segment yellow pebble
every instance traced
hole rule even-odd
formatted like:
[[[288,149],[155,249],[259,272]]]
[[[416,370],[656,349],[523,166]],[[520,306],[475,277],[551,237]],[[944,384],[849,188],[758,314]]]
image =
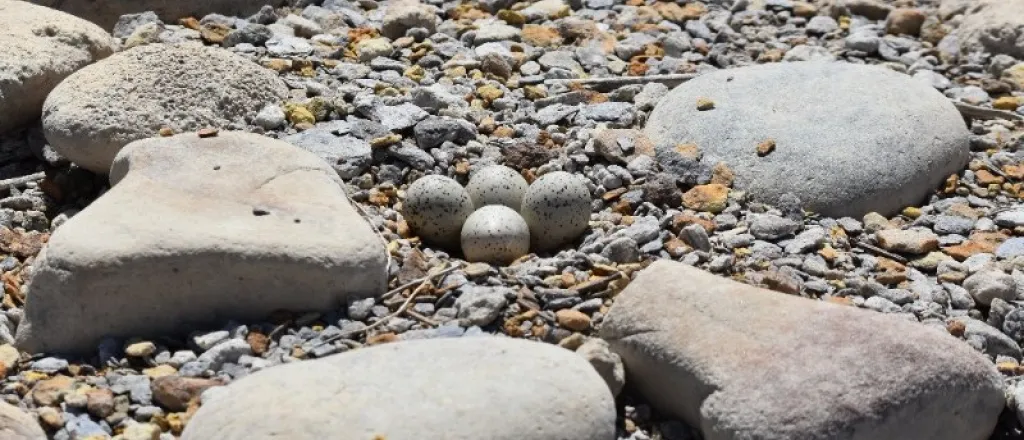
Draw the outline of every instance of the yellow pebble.
[[[488,84],[478,88],[477,91],[478,96],[487,101],[493,101],[502,97],[504,94],[502,90],[495,86]]]
[[[711,99],[705,98],[699,98],[697,101],[697,109],[700,111],[705,111],[710,110],[715,108],[715,103]]]
[[[916,219],[922,215],[921,209],[916,207],[905,207],[901,213],[902,215],[912,219]]]
[[[1012,111],[1016,110],[1019,106],[1024,105],[1024,98],[1012,96],[1006,96],[996,99],[993,103],[993,107],[997,109]]]
[[[293,124],[298,124],[303,123],[314,124],[316,121],[314,115],[309,110],[302,106],[297,104],[285,104],[285,110],[288,120]]]

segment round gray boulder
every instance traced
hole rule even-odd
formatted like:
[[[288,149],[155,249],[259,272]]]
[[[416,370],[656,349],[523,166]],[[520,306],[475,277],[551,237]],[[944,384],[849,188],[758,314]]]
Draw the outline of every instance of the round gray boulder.
[[[74,16],[26,2],[10,0],[0,0],[0,90],[0,133],[37,120],[48,93],[70,74],[95,61],[113,54],[114,40],[100,27]]]
[[[786,192],[797,196],[808,210],[835,217],[859,217],[873,211],[891,215],[906,206],[921,202],[941,181],[967,164],[969,156],[968,131],[958,111],[940,92],[910,77],[884,68],[840,63],[799,62],[763,65],[718,71],[703,75],[672,90],[654,109],[644,130],[657,147],[659,160],[669,164],[693,159],[693,147],[679,148],[684,144],[696,144],[706,161],[723,161],[735,174],[735,186],[759,201],[773,204]],[[774,149],[758,146],[774,142]]]
[[[131,141],[157,136],[162,127],[168,127],[177,133],[193,131],[208,127],[217,128],[243,127],[253,119],[266,104],[278,102],[286,97],[288,88],[273,72],[228,51],[190,43],[176,45],[154,44],[137,47],[117,54],[73,74],[53,90],[43,106],[43,125],[45,136],[54,149],[72,161],[95,172],[106,174],[116,154]]]
[[[289,364],[260,371],[230,384],[223,395],[201,407],[182,434],[182,440],[232,440],[277,438],[282,435],[291,440],[348,439],[549,440],[615,440],[615,401],[601,377],[582,356],[553,345],[509,338],[485,336],[398,342],[360,349],[318,360]]]

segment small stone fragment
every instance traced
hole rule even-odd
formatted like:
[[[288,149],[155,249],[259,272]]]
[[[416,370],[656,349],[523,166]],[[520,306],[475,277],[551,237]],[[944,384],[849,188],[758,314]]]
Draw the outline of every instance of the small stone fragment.
[[[128,345],[125,349],[125,355],[132,357],[147,357],[151,355],[156,351],[156,347],[154,343],[147,341],[139,342]]]
[[[725,185],[717,184],[708,184],[695,186],[683,194],[683,205],[687,208],[704,212],[718,213],[726,209],[729,190]]]
[[[918,255],[922,255],[932,251],[938,250],[939,243],[937,235],[928,230],[920,229],[911,229],[905,230],[891,229],[876,232],[876,237],[881,247],[889,251]]]
[[[556,312],[556,318],[559,325],[567,329],[574,331],[585,331],[590,328],[591,322],[589,316],[579,311],[571,309],[563,309]]]
[[[616,396],[620,393],[625,383],[625,370],[620,356],[610,351],[609,344],[604,340],[597,338],[588,338],[585,342],[576,349],[576,353],[584,357],[605,381],[613,395]]]

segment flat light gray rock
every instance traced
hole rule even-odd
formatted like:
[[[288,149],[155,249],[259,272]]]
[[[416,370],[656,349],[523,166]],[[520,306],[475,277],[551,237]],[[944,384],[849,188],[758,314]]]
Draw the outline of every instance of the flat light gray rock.
[[[701,429],[705,440],[775,439],[830,440],[926,439],[939,440],[983,440],[989,437],[1005,404],[1002,377],[987,359],[944,331],[880,313],[783,294],[742,284],[673,261],[657,261],[642,272],[619,296],[606,317],[600,332],[626,365],[627,381],[662,411]]]
[[[322,359],[269,368],[230,384],[220,398],[201,407],[184,430],[181,440],[264,440],[286,436],[289,440],[354,439],[416,440],[421,439],[472,440],[615,440],[615,409],[613,397],[602,379],[583,357],[554,345],[501,337],[466,337],[398,342],[352,351]]]
[[[335,171],[316,155],[286,143],[253,134],[222,132],[217,137],[201,138],[194,133],[139,141],[127,146],[115,160],[110,177],[113,188],[56,230],[34,264],[25,314],[16,335],[17,345],[30,352],[85,352],[94,350],[101,337],[150,337],[199,328],[224,319],[264,319],[272,310],[313,311],[336,310],[348,300],[382,294],[386,286],[386,254],[382,244],[367,222],[349,204]]]
[[[165,22],[176,23],[178,19],[190,16],[200,18],[211,13],[217,13],[229,16],[246,16],[257,13],[264,4],[279,6],[289,2],[282,0],[264,0],[260,1],[242,0],[29,0],[33,3],[57,9],[93,22],[105,29],[112,29],[122,15],[149,11],[153,11]]]
[[[267,104],[276,104],[287,96],[287,86],[275,73],[228,51],[195,43],[185,43],[176,45],[152,44],[136,47],[117,54],[73,74],[52,91],[43,106],[43,127],[46,138],[54,149],[70,160],[94,172],[106,174],[116,153],[130,142],[158,135],[160,128],[168,127],[178,133],[210,127],[218,128],[243,127],[254,119]]]
[[[735,185],[760,201],[774,203],[787,191],[798,197],[809,210],[833,217],[851,216],[858,218],[871,211],[891,215],[906,206],[919,203],[949,175],[960,170],[967,163],[969,152],[967,129],[958,111],[941,93],[913,78],[884,68],[840,63],[793,62],[720,70],[684,83],[659,102],[644,129],[659,151],[658,159],[671,161],[679,144],[696,144],[704,154],[724,161],[735,173]],[[775,141],[774,151],[762,157],[756,152],[759,143]],[[714,109],[699,111],[696,103],[702,98],[714,101]]]
[[[964,11],[964,17],[955,33],[957,40],[960,44],[961,52],[966,53],[982,50],[994,54],[1006,54],[1019,59],[1024,57],[1024,0],[979,0],[968,5]]]
[[[39,118],[44,101],[51,90],[66,77],[82,67],[108,56],[113,52],[114,44],[112,37],[96,25],[64,13],[17,0],[0,0],[0,46],[3,54],[0,58],[0,133],[35,121]]]
[[[315,128],[288,136],[284,140],[318,155],[333,166],[342,179],[351,179],[365,172],[370,166],[372,162],[372,153],[371,146],[365,141],[349,135],[337,135],[326,129]]]
[[[33,417],[16,407],[0,401],[0,439],[9,440],[46,440],[47,436]]]

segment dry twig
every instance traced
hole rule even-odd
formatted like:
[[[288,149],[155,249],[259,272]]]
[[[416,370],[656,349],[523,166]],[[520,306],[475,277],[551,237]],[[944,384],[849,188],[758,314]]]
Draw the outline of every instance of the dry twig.
[[[434,279],[447,274],[461,267],[458,263],[436,273],[428,275],[424,277],[399,287],[385,294],[385,296],[393,295],[404,290],[412,285],[420,284],[409,296],[396,311],[361,329],[329,337],[312,348],[316,348],[343,339],[347,339],[381,326],[390,320],[406,312],[409,306],[412,302],[421,292],[425,290],[429,282]]]
[[[909,261],[903,257],[878,247],[862,241],[854,241],[853,243],[855,246],[874,254],[887,258],[894,260],[902,264],[906,264]]]

